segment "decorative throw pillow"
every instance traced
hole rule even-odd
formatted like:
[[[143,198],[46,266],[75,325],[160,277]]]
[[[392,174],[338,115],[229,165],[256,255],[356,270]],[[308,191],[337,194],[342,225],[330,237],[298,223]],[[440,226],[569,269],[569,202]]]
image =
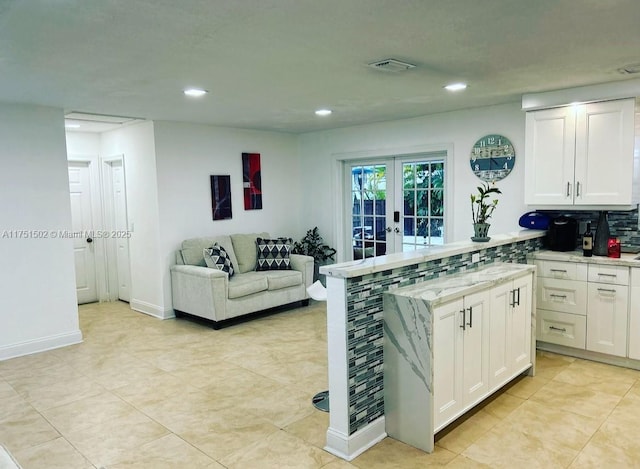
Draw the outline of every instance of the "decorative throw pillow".
[[[291,246],[294,241],[290,238],[264,239],[259,237],[256,239],[257,251],[257,256],[256,271],[277,270],[291,270],[290,257]]]
[[[231,260],[228,254],[224,248],[215,242],[210,248],[205,248],[203,251],[203,257],[208,268],[215,268],[224,272],[228,273],[230,279],[234,274],[234,268]]]

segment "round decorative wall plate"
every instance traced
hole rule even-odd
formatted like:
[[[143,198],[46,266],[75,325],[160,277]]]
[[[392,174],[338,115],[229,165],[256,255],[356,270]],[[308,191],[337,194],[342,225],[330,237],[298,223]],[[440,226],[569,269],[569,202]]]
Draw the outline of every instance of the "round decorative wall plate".
[[[498,181],[504,178],[510,173],[514,166],[515,162],[515,153],[514,148],[509,139],[501,135],[495,134],[491,134],[482,137],[476,142],[472,148],[470,156],[470,163],[471,169],[475,175],[483,181],[492,182]]]

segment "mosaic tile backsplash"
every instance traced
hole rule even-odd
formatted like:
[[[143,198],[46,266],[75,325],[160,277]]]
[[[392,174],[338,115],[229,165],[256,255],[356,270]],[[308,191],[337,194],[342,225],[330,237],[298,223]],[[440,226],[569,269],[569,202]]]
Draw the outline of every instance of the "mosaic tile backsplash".
[[[489,248],[414,265],[347,279],[347,337],[348,355],[350,435],[384,415],[383,358],[383,293],[393,286],[401,287],[443,276],[476,268],[496,262],[526,263],[526,254],[542,249],[544,237],[510,244]],[[478,252],[481,258],[478,263],[472,264],[471,255]]]

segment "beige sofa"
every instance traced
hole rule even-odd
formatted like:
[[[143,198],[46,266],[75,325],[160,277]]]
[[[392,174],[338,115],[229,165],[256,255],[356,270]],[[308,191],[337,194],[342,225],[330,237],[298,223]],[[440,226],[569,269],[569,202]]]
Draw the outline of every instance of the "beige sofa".
[[[256,241],[258,237],[269,239],[269,233],[253,233],[189,239],[182,242],[181,248],[176,254],[176,265],[171,267],[173,307],[177,316],[186,314],[210,320],[214,328],[218,328],[231,319],[278,306],[299,302],[308,304],[309,300],[306,289],[313,283],[314,257],[290,254],[291,270],[278,270],[256,271],[257,253]],[[211,247],[215,242],[226,250],[234,268],[234,275],[229,278],[229,274],[220,270],[206,266],[203,250]]]

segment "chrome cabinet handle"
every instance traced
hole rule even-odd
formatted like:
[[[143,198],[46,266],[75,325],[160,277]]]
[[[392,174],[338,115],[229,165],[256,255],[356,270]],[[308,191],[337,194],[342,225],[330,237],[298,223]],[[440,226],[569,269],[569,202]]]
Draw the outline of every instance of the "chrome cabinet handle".
[[[552,272],[567,273],[567,270],[563,269],[550,269],[551,273]]]
[[[599,273],[596,275],[601,276],[616,278],[618,276],[615,274]]]
[[[519,306],[520,304],[520,287],[519,287],[514,291],[517,291],[517,302],[515,302],[514,306],[517,305]],[[514,296],[515,298],[515,294],[514,292]]]
[[[616,291],[615,289],[611,289],[599,288],[597,290],[601,292],[614,293],[616,293]]]
[[[566,332],[566,328],[558,328],[554,326],[549,326],[550,331],[551,330],[554,330],[562,332]]]
[[[460,313],[462,313],[462,323],[459,327],[463,329],[463,331],[466,330],[466,309],[462,309],[461,308]]]
[[[472,307],[470,307],[468,308],[469,312],[469,322],[466,324],[470,327],[468,328],[472,328],[472,320],[473,312]]]
[[[567,182],[567,191],[566,196],[569,197],[570,195],[570,182]]]
[[[580,182],[577,182],[576,185],[576,197],[580,197]]]
[[[567,295],[553,294],[548,295],[552,298],[557,298],[566,299],[567,297]]]

